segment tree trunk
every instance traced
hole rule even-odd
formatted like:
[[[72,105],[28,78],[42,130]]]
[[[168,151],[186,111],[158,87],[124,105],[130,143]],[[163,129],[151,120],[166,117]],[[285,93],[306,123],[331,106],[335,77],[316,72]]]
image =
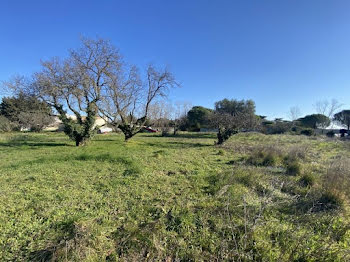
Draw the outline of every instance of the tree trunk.
[[[223,144],[224,140],[224,139],[221,131],[220,128],[217,134],[218,141],[217,144]]]
[[[130,132],[125,132],[124,134],[125,138],[125,142],[126,142],[135,135]]]
[[[132,128],[124,126],[121,128],[120,128],[122,131],[124,135],[125,139],[124,141],[126,142],[136,134],[138,132],[133,132]]]
[[[219,130],[217,134],[217,138],[218,138],[217,144],[222,144],[232,136],[232,135],[237,133],[237,131],[236,130],[228,129],[220,129],[219,127]]]

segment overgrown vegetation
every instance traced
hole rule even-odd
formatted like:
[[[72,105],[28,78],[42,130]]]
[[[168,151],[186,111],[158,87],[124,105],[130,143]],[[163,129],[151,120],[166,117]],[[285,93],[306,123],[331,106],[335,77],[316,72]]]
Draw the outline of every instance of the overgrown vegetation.
[[[222,146],[213,146],[216,137],[214,133],[180,133],[175,137],[164,137],[154,134],[138,134],[135,139],[124,144],[122,135],[97,135],[88,147],[75,147],[74,143],[59,133],[26,134],[14,133],[0,134],[0,257],[2,261],[349,261],[350,228],[349,211],[349,162],[346,157],[350,150],[348,142],[319,137],[283,135],[265,135],[257,133],[243,133],[233,136]],[[289,173],[294,162],[299,164],[300,172]]]

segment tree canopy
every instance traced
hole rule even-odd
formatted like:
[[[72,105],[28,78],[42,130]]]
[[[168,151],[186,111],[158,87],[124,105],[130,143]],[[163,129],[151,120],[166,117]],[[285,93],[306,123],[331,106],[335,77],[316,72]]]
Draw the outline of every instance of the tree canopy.
[[[227,99],[223,99],[215,103],[215,111],[219,113],[226,114],[228,114],[232,116],[237,116],[242,114],[254,114],[255,116],[255,104],[253,100],[240,100],[230,99],[232,100]]]
[[[257,127],[260,122],[260,118],[255,115],[255,105],[254,101],[250,100],[237,100],[233,99],[229,100],[228,99],[224,99],[215,103],[215,109],[214,113],[211,118],[212,125],[218,129],[217,138],[218,136],[218,144],[222,144],[232,135],[245,130],[250,130]]]
[[[207,127],[209,123],[209,119],[210,115],[213,110],[211,109],[200,106],[195,106],[190,110],[189,110],[187,114],[187,119],[191,130],[198,130],[202,127]]]
[[[341,125],[342,125],[348,129],[349,131],[350,129],[350,110],[342,110],[334,115],[334,121],[335,121]]]
[[[40,131],[47,126],[53,122],[52,112],[50,107],[46,103],[41,101],[33,95],[27,95],[21,91],[17,96],[9,97],[4,97],[0,106],[0,115],[5,117],[11,122],[14,127],[20,128],[27,128],[33,131]]]
[[[322,114],[312,114],[310,115],[306,115],[305,117],[301,118],[298,119],[298,122],[303,126],[315,129],[320,128],[325,128],[329,126],[331,121],[330,120],[328,117]]]

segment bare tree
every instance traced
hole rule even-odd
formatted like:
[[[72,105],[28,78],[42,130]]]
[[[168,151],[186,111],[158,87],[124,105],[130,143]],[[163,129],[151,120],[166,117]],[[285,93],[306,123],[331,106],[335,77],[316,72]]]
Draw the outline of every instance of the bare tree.
[[[106,94],[100,107],[100,112],[109,120],[112,125],[120,129],[125,134],[125,142],[141,131],[147,120],[152,103],[161,98],[166,96],[169,89],[178,86],[172,73],[171,73],[166,69],[159,70],[150,64],[146,71],[146,76],[144,81],[142,81],[138,71],[135,67],[121,69],[117,75],[113,76],[111,87]]]
[[[291,107],[288,113],[288,117],[291,121],[295,121],[296,120],[299,118],[300,118],[301,114],[301,112],[299,108],[300,107],[294,106],[292,107]]]
[[[93,134],[94,125],[97,114],[97,103],[101,100],[101,96],[109,86],[111,77],[116,74],[120,66],[121,60],[118,50],[113,47],[110,42],[102,39],[93,40],[89,39],[82,39],[82,47],[76,50],[70,50],[68,58],[61,60],[57,58],[42,62],[42,70],[34,74],[32,81],[23,85],[23,81],[14,81],[8,85],[14,88],[32,94],[49,104],[57,113],[64,126],[64,132],[75,142],[77,146],[83,145]],[[74,117],[70,117],[66,111],[74,113]]]
[[[155,108],[157,108],[157,113],[153,116],[157,116],[153,120],[154,125],[158,128],[160,128],[161,134],[162,136],[166,136],[169,135],[171,127],[171,120],[172,114],[174,110],[173,105],[164,101],[159,101],[155,103]]]
[[[190,102],[186,101],[177,101],[179,102],[175,102],[174,121],[174,135],[176,135],[176,134],[182,124],[183,126],[187,120],[187,115],[188,111],[192,108],[192,104]]]
[[[331,119],[332,119],[335,112],[339,110],[342,106],[336,99],[332,99],[331,101],[327,100],[323,100],[317,101],[314,105],[314,107],[317,113],[320,114],[324,115]]]

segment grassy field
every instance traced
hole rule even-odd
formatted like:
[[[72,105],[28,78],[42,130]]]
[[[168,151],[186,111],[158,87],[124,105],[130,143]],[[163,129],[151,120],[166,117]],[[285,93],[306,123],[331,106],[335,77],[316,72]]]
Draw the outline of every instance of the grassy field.
[[[175,137],[161,137],[151,134],[140,134],[125,144],[121,135],[97,135],[87,146],[78,148],[61,133],[27,134],[9,134],[0,134],[0,261],[273,261],[350,261],[350,222],[347,191],[333,187],[339,182],[331,176],[344,162],[340,156],[350,158],[350,143],[325,138],[284,135],[240,134],[233,136],[223,147],[214,146],[215,134],[182,133]]]

